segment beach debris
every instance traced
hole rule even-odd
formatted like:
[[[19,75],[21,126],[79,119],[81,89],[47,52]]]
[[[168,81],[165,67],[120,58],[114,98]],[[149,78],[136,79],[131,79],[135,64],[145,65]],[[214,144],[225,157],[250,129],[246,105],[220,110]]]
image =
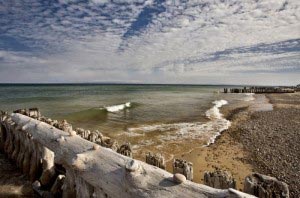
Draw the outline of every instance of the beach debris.
[[[257,173],[253,173],[245,178],[244,187],[244,192],[250,194],[257,196],[261,198],[269,198],[276,197],[289,198],[289,192],[288,185],[285,183],[280,181],[273,177],[268,176]]]
[[[211,172],[207,171],[204,174],[204,184],[215,188],[221,189],[225,189],[232,188],[236,189],[236,182],[232,176],[228,171],[225,171],[218,169],[215,170]]]
[[[102,139],[104,136],[103,135],[100,131],[96,130],[95,132],[98,136],[98,138]]]
[[[119,147],[118,143],[117,141],[110,139],[112,138],[107,137],[103,137],[103,138],[101,142],[101,146],[103,146],[111,149],[115,151],[117,151]]]
[[[89,130],[84,130],[82,137],[82,138],[87,139],[88,139],[88,138],[91,133],[91,131]]]
[[[82,137],[83,137],[84,129],[82,128],[76,128],[75,130],[78,135]]]
[[[192,181],[193,179],[193,164],[190,162],[188,162],[184,160],[178,159],[174,159],[173,164],[173,174],[179,173],[184,175],[188,181],[189,180]]]
[[[186,180],[186,178],[183,174],[177,173],[173,175],[173,180],[174,182],[179,184],[185,182]]]
[[[28,116],[27,110],[25,109],[18,109],[12,112],[14,113],[18,113],[23,115],[27,115]]]
[[[91,132],[88,136],[88,140],[95,143],[98,137],[98,134],[95,132]]]
[[[147,163],[154,166],[158,167],[165,170],[166,169],[166,165],[164,157],[160,154],[155,154],[155,155],[149,152],[146,155],[146,163]]]
[[[69,133],[73,131],[72,129],[72,125],[70,124],[65,120],[61,121],[63,122],[58,123],[58,128],[64,131]]]
[[[117,152],[125,156],[132,158],[132,150],[131,145],[130,143],[126,143],[122,145],[121,144],[120,148],[117,149]]]
[[[28,115],[33,118],[39,118],[41,116],[40,112],[38,108],[29,108]]]

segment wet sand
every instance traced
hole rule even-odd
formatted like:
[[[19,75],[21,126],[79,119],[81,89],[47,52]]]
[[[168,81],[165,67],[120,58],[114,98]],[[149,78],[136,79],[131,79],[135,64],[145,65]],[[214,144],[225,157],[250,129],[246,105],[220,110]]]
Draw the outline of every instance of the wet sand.
[[[242,191],[244,178],[252,172],[253,172],[253,168],[251,164],[246,162],[248,152],[245,151],[242,144],[236,141],[231,134],[237,130],[237,125],[249,118],[249,107],[250,105],[254,107],[254,103],[258,109],[258,104],[261,108],[265,108],[266,104],[269,105],[268,100],[263,97],[258,97],[257,100],[248,102],[242,101],[233,105],[226,105],[221,108],[221,112],[227,120],[231,120],[231,127],[228,129],[222,132],[222,135],[218,136],[215,142],[209,146],[203,147],[207,142],[207,138],[199,139],[188,139],[164,142],[161,142],[162,146],[144,146],[138,149],[134,149],[134,158],[145,161],[146,152],[158,153],[162,154],[166,160],[166,171],[173,173],[172,165],[173,159],[177,158],[186,160],[193,163],[194,175],[194,182],[199,183],[203,183],[204,173],[206,171],[211,171],[217,168],[229,171],[233,176],[237,182],[237,188]],[[153,138],[151,133],[149,139]]]
[[[261,95],[256,95],[257,99],[248,106],[241,106],[230,109],[221,109],[226,118],[232,122],[232,126],[227,130],[222,133],[213,145],[203,148],[196,149],[189,153],[182,156],[174,156],[193,162],[194,166],[194,182],[203,183],[203,176],[205,171],[212,170],[216,167],[229,171],[237,181],[237,188],[242,191],[244,178],[252,172],[256,172],[275,177],[282,181],[286,182],[289,186],[291,197],[300,197],[300,133],[300,93],[294,94],[277,94]],[[169,162],[167,170],[172,171],[171,166]],[[267,104],[269,101],[272,105]]]
[[[243,145],[235,140],[230,134],[233,133],[237,130],[237,124],[247,119],[248,115],[248,105],[240,105],[230,109],[226,108],[222,110],[224,114],[232,123],[231,127],[227,130],[222,133],[217,139],[215,143],[209,146],[195,149],[189,153],[182,155],[178,155],[174,157],[184,159],[193,163],[194,173],[194,182],[203,183],[203,180],[205,171],[212,171],[217,168],[228,171],[232,174],[236,181],[237,189],[242,190],[243,186],[244,178],[248,175],[253,171],[253,166],[247,162],[248,154],[243,147]],[[172,172],[172,164],[170,161],[167,165],[167,170]]]

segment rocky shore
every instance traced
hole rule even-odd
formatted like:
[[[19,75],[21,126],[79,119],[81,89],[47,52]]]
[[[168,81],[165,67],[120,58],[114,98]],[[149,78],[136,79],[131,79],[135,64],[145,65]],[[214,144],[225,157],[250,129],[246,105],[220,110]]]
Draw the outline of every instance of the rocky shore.
[[[257,172],[275,177],[281,181],[286,182],[289,186],[291,197],[300,197],[300,124],[300,96],[299,92],[294,94],[270,94],[266,96],[274,106],[273,111],[265,111],[253,112],[249,114],[249,118],[242,122],[236,127],[230,130],[229,134],[232,138],[241,143],[248,154],[246,158],[247,162],[253,166],[253,170]]]

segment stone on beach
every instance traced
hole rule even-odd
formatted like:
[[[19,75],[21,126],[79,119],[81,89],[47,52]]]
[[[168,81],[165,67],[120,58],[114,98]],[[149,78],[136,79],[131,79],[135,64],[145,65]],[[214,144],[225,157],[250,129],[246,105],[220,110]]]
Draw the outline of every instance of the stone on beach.
[[[175,173],[177,174],[174,174],[173,179],[173,181],[179,184],[185,182],[186,181],[186,177],[183,175],[179,173]]]

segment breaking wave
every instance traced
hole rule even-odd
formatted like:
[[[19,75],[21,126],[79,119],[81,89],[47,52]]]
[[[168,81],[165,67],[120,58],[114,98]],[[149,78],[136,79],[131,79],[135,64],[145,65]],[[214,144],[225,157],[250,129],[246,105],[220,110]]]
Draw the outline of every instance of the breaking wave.
[[[220,107],[229,103],[225,100],[218,100],[213,102],[214,106],[206,111],[206,115],[209,121],[205,123],[201,122],[193,122],[191,123],[187,122],[179,123],[163,124],[149,125],[145,125],[135,128],[129,128],[129,132],[144,132],[144,133],[157,131],[160,132],[176,132],[174,133],[162,133],[159,139],[167,141],[188,138],[203,138],[208,139],[207,146],[215,142],[216,137],[220,135],[222,131],[223,131],[229,128],[231,124],[230,121],[226,120],[223,116],[220,111]]]
[[[123,110],[127,108],[130,108],[132,106],[131,102],[127,102],[127,103],[117,105],[107,106],[100,108],[102,110],[104,109],[109,112],[117,112]]]

